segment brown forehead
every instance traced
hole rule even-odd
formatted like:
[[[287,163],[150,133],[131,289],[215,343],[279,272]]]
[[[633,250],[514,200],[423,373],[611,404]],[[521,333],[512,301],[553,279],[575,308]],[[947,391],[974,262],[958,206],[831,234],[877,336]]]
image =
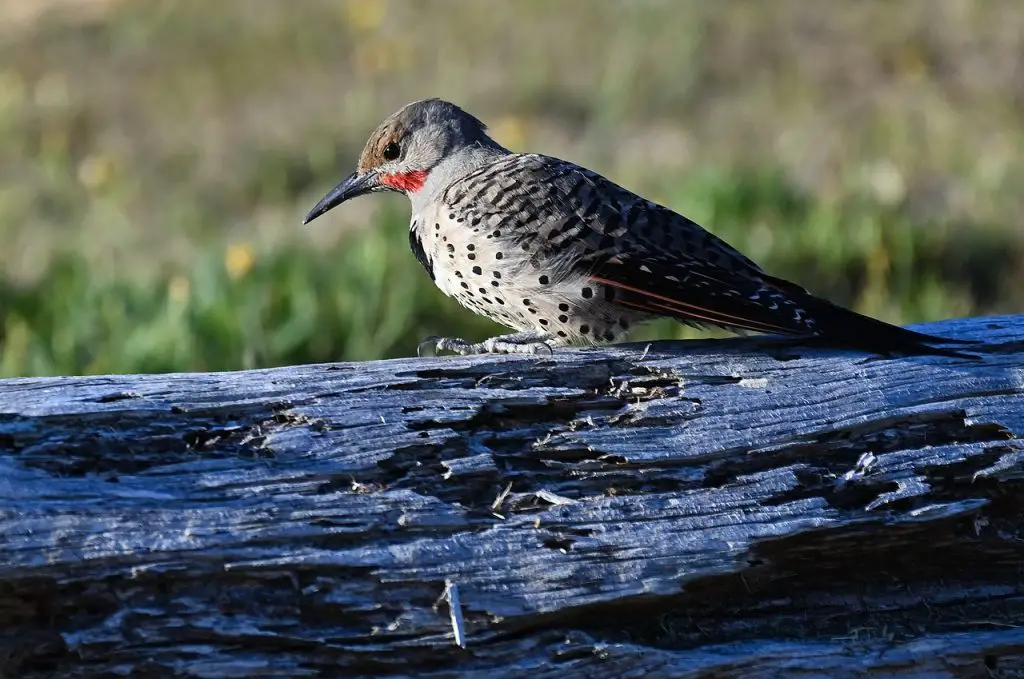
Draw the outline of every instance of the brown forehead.
[[[404,133],[404,129],[398,122],[390,121],[380,126],[370,138],[360,157],[357,170],[361,173],[378,166],[385,162],[383,152],[389,143],[400,141]]]

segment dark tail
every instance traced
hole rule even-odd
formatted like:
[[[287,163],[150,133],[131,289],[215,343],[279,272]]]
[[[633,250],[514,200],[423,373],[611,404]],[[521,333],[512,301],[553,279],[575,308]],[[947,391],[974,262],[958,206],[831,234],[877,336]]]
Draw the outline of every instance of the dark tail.
[[[815,338],[818,342],[830,346],[863,350],[883,355],[934,355],[959,358],[979,359],[978,355],[932,346],[933,344],[978,345],[985,344],[978,341],[940,337],[910,330],[881,321],[845,308],[811,294],[802,288],[781,279],[771,279],[774,283],[803,308],[814,321],[818,332]]]
[[[984,343],[978,341],[947,338],[913,331],[881,321],[847,309],[825,300],[809,295],[799,301],[815,321],[819,331],[818,340],[827,345],[864,350],[884,355],[902,354],[907,355],[935,355],[949,357],[979,359],[977,355],[934,346],[934,344],[977,345]]]

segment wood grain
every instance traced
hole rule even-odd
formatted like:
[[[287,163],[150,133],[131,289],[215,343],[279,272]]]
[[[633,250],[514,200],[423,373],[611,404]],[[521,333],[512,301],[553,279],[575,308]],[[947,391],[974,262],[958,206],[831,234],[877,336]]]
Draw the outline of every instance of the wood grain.
[[[962,319],[921,327],[928,333],[986,340],[978,361],[929,357],[887,359],[760,338],[557,351],[551,357],[451,357],[303,366],[231,373],[0,380],[0,672],[6,677],[350,677],[354,676],[709,677],[985,677],[1024,672],[1024,316]],[[467,648],[455,645],[445,583],[456,586]]]

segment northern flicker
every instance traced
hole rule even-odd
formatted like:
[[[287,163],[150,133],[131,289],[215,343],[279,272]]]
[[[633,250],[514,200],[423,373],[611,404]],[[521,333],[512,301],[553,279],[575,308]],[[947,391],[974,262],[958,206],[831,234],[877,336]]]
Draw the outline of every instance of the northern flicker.
[[[408,240],[415,255],[439,289],[469,309],[517,331],[474,344],[461,338],[428,338],[437,351],[533,353],[561,345],[609,343],[624,337],[636,324],[655,317],[670,317],[690,325],[818,338],[829,344],[878,353],[961,355],[927,343],[968,343],[913,332],[851,311],[812,295],[800,286],[764,272],[757,264],[688,218],[637,195],[594,172],[567,161],[532,153],[512,153],[492,139],[481,121],[455,105],[437,98],[411,103],[387,118],[371,135],[359,159],[356,171],[331,190],[305,217],[305,224],[353,197],[380,191],[404,192],[413,206]]]

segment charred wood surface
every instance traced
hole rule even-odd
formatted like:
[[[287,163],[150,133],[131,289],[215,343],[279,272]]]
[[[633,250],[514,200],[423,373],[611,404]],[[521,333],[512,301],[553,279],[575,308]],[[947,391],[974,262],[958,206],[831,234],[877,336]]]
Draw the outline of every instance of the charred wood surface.
[[[549,357],[451,357],[307,366],[229,373],[0,380],[0,675],[7,677],[698,677],[1024,677],[1024,316],[932,323],[925,331],[987,341],[978,360],[920,357],[888,359],[761,338],[558,351]],[[449,590],[458,594],[465,648],[455,644]]]

